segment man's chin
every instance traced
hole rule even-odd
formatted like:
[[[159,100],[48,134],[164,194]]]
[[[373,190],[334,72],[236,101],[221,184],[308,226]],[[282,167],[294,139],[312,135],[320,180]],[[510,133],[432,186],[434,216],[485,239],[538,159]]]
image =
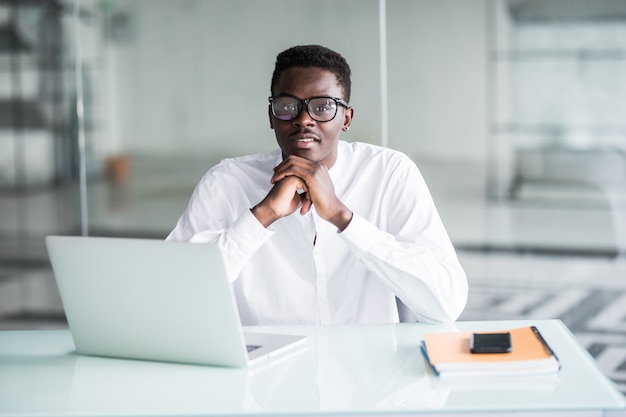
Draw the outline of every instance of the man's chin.
[[[287,156],[292,155],[304,158],[305,159],[313,161],[317,160],[316,157],[316,153],[311,149],[304,149],[298,148],[296,149],[291,149],[287,152],[283,151],[283,159]]]

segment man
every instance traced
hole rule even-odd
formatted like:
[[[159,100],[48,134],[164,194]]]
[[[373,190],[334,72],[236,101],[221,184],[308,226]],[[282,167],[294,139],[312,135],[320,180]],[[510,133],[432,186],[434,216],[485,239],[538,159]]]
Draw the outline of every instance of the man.
[[[296,46],[278,54],[271,85],[269,120],[279,146],[275,151],[225,160],[208,171],[196,187],[186,210],[169,236],[169,240],[216,243],[221,248],[238,303],[243,324],[370,323],[398,322],[395,296],[399,297],[422,322],[451,322],[457,319],[466,304],[467,281],[423,179],[414,163],[403,154],[389,149],[361,143],[348,143],[340,140],[340,133],[349,129],[355,112],[349,105],[351,89],[350,68],[342,56],[322,46]]]

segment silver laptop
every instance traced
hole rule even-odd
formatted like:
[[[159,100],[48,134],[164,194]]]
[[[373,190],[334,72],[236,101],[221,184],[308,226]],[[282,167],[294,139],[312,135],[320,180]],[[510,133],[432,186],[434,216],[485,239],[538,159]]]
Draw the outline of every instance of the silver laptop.
[[[197,244],[146,239],[111,238],[67,236],[47,236],[46,244],[68,323],[77,351],[81,354],[235,367],[247,366],[305,343],[307,337],[296,335],[244,333],[231,285],[226,276],[220,249],[212,244]]]

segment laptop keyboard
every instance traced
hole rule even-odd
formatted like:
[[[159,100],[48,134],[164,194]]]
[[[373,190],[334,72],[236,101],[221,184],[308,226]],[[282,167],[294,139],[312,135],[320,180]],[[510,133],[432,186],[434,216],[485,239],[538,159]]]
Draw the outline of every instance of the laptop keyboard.
[[[261,345],[247,345],[247,352],[250,352],[257,349],[261,347]]]

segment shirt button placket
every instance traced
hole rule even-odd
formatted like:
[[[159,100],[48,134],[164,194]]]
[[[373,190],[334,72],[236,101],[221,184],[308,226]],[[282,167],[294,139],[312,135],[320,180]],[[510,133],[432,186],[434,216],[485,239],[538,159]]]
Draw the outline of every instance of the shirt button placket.
[[[323,246],[324,242],[323,236],[320,236],[320,232],[321,228],[316,228],[317,242],[313,249],[313,256],[316,268],[316,284],[318,307],[320,322],[324,324],[330,323],[331,319],[330,314],[330,303],[328,291],[328,277],[326,265],[321,248]],[[314,216],[314,223],[316,220],[321,223],[321,219],[319,219]]]

